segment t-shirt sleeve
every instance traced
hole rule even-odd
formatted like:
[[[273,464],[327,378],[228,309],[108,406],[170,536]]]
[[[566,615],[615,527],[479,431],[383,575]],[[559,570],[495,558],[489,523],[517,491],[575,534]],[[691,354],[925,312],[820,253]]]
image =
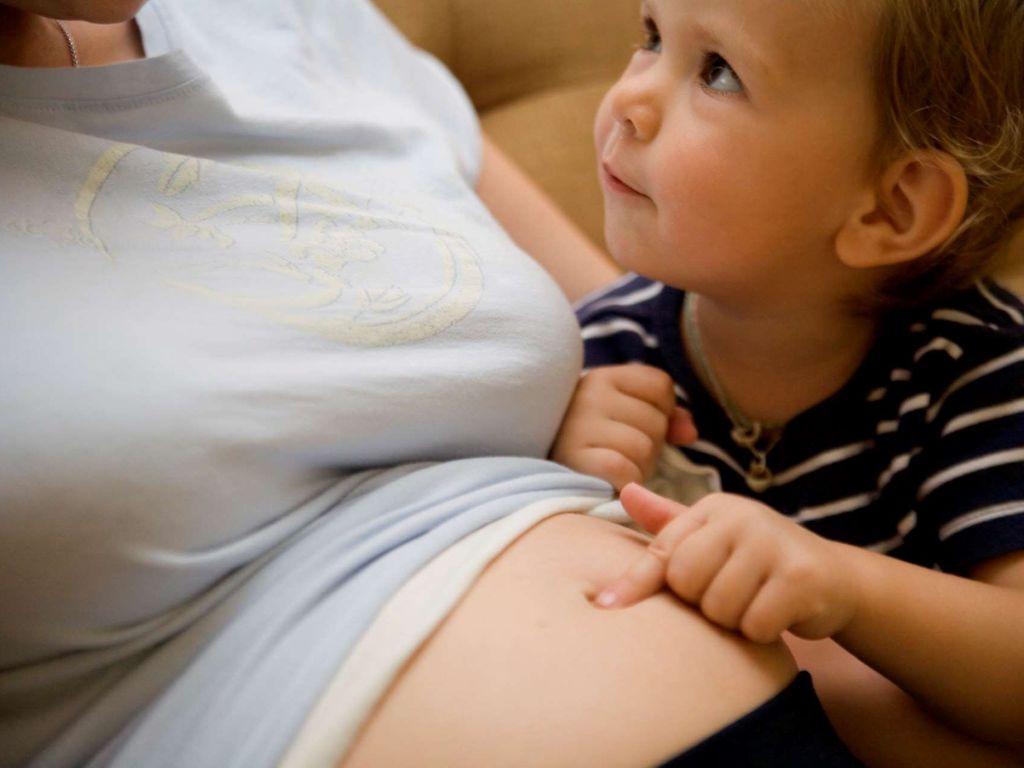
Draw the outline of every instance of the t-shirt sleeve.
[[[1018,329],[993,329],[981,327],[972,330],[968,343],[963,344],[965,365],[936,397],[928,412],[930,434],[922,452],[922,481],[917,493],[917,514],[936,542],[937,565],[948,572],[966,574],[974,564],[1024,549],[1024,337]]]

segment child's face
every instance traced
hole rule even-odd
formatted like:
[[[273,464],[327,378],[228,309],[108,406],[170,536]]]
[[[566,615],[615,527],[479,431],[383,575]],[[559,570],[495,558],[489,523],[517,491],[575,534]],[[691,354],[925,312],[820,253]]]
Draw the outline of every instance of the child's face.
[[[623,267],[676,286],[702,292],[738,295],[835,274],[834,236],[870,183],[871,152],[878,129],[870,63],[874,24],[870,12],[841,14],[825,11],[823,0],[646,0],[642,6],[649,37],[602,103],[594,128],[606,207],[606,234],[610,250]]]

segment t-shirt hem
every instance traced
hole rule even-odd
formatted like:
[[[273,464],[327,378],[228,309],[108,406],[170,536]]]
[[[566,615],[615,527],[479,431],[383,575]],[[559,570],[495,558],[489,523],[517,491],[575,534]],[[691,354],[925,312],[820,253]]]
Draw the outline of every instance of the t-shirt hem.
[[[544,520],[558,514],[584,512],[621,522],[603,508],[609,506],[605,499],[590,497],[560,497],[531,504],[480,529],[442,552],[404,584],[389,600],[337,671],[306,718],[298,734],[279,763],[277,768],[315,768],[338,764],[353,745],[358,732],[373,709],[409,659],[466,594],[486,567],[519,537]]]

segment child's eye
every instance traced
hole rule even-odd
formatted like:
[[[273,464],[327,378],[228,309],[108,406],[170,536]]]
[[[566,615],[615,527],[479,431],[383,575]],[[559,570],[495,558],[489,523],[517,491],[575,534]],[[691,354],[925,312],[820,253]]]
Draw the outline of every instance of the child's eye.
[[[703,87],[717,94],[726,93],[742,93],[744,89],[741,80],[732,67],[720,54],[710,52],[705,55],[704,68],[700,75]]]
[[[651,17],[646,16],[642,19],[645,31],[645,39],[638,47],[642,50],[658,53],[661,51],[661,37],[657,25]]]

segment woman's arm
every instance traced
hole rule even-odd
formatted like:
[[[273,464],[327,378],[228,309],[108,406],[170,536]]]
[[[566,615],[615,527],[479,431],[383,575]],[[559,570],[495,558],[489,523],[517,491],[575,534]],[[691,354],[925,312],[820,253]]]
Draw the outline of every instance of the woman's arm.
[[[570,301],[575,301],[617,278],[622,273],[601,250],[595,246],[537,185],[485,136],[482,168],[475,191],[516,243],[550,273]]]

